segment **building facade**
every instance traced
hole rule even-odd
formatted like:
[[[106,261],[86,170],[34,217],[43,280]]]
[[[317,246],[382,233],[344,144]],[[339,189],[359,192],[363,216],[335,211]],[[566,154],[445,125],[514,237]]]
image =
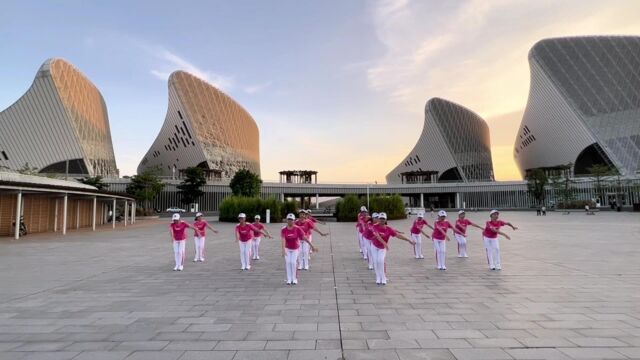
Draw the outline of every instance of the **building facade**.
[[[96,86],[83,74],[70,63],[61,59],[48,59],[40,68],[31,86],[25,94],[12,105],[0,113],[0,167],[12,170],[17,170],[27,166],[41,173],[64,174],[71,176],[101,176],[109,178],[118,177],[109,124],[107,109],[103,98]]]
[[[388,184],[406,183],[424,183],[450,181],[455,182],[494,181],[490,144],[490,136],[489,129],[485,121],[478,115],[472,111],[458,104],[439,98],[432,98],[426,103],[425,112],[425,120],[422,133],[416,145],[406,158],[387,175],[386,179]]]
[[[545,39],[535,44],[529,54],[531,77],[529,97],[514,147],[514,158],[523,176],[534,168],[557,169],[570,164],[572,175],[586,175],[594,164],[604,164],[616,169],[622,176],[634,176],[640,172],[640,37],[622,36],[598,36],[594,37],[576,37]]]
[[[157,168],[164,177],[175,177],[186,168],[199,166],[204,169],[210,180],[230,178],[240,169],[247,169],[260,175],[259,132],[257,125],[249,113],[233,99],[202,79],[183,71],[176,71],[169,77],[169,103],[165,120],[159,134],[149,150],[140,163],[137,170],[139,174],[148,169]]]

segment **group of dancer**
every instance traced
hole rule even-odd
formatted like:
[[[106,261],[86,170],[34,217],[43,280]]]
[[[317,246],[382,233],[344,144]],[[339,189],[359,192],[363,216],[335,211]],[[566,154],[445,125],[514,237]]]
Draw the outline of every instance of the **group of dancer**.
[[[431,225],[425,220],[423,212],[419,212],[410,229],[411,239],[404,236],[402,232],[387,225],[387,214],[374,212],[370,216],[366,207],[362,205],[356,224],[359,249],[363,257],[368,263],[368,268],[375,271],[376,277],[376,284],[383,285],[387,284],[385,257],[389,247],[389,240],[393,237],[406,241],[413,245],[413,254],[416,259],[424,259],[422,244],[422,238],[432,239],[435,254],[436,268],[440,270],[446,270],[446,242],[451,240],[448,233],[451,230],[458,244],[458,258],[468,258],[467,245],[467,228],[471,226],[482,230],[488,265],[491,270],[502,270],[498,234],[510,240],[508,235],[500,230],[503,226],[509,226],[514,230],[518,230],[512,223],[499,220],[499,210],[490,210],[490,220],[486,222],[484,228],[467,219],[464,209],[458,212],[458,218],[453,226],[447,219],[447,212],[441,209],[438,213],[436,221]],[[431,236],[425,231],[425,227],[432,229]]]

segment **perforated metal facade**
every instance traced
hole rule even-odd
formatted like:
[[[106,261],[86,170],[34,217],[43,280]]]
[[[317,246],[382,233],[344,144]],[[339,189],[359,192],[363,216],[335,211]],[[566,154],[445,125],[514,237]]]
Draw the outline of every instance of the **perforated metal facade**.
[[[586,173],[590,165],[600,162],[614,166],[624,175],[634,175],[640,172],[640,37],[620,36],[558,38],[543,40],[534,45],[529,54],[531,73],[531,84],[528,102],[514,148],[514,157],[523,175],[530,169],[542,167],[548,168],[572,163],[576,174]]]
[[[68,170],[69,174],[111,177],[117,177],[118,173],[113,150],[106,105],[99,91],[91,81],[70,63],[61,59],[49,59],[40,68],[29,90],[12,105],[0,113],[0,165],[13,170],[21,169],[26,163],[44,173],[64,173]]]
[[[387,175],[387,183],[394,184],[402,182],[402,174],[416,171],[423,172],[434,171],[438,173],[437,177],[438,181],[494,181],[491,153],[489,128],[483,119],[472,111],[458,104],[439,98],[432,98],[427,103],[425,109],[425,121],[422,133],[416,145],[407,157]]]
[[[153,167],[159,168],[164,176],[172,176],[173,172],[190,167],[199,166],[211,171],[221,178],[231,178],[239,169],[247,169],[255,173],[260,174],[259,139],[259,130],[254,120],[246,110],[230,97],[203,80],[184,71],[176,71],[169,77],[169,105],[164,124],[158,136],[138,167],[138,173]]]

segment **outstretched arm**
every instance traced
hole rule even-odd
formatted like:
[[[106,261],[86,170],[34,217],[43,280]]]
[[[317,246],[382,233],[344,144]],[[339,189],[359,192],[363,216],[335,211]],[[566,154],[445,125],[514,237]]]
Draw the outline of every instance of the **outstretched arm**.
[[[470,225],[479,229],[484,230],[484,228],[474,223],[470,223]]]
[[[207,223],[207,224],[206,226],[215,233],[218,233],[218,230],[217,230]]]
[[[518,228],[513,225],[509,222],[506,222],[505,225],[510,226],[513,230],[517,230]]]
[[[505,233],[501,231],[496,231],[496,232],[504,237],[508,240],[512,239],[510,237],[510,236]]]
[[[425,231],[421,229],[421,233],[428,239],[430,239],[430,236]]]
[[[318,248],[313,246],[312,242],[310,242],[306,236],[304,237],[303,237],[301,241],[307,242],[310,245],[311,249],[315,252],[319,252]]]
[[[322,236],[323,236],[323,237],[327,235],[327,233],[323,233],[316,228],[314,227],[312,230],[316,232]]]
[[[374,232],[374,237],[375,235],[377,239],[383,244],[384,248],[388,250],[388,245],[387,243],[378,233]]]
[[[417,243],[411,239],[410,239],[399,233],[397,233],[395,237],[402,240],[406,241],[413,245],[414,245]]]

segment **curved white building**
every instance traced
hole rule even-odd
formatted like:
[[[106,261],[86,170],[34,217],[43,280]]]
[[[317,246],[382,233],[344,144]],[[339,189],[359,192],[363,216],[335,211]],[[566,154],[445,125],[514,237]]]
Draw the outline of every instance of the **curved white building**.
[[[545,39],[535,44],[529,54],[531,82],[528,102],[514,147],[514,158],[523,176],[530,170],[537,168],[552,169],[562,165],[573,164],[572,170],[575,175],[589,174],[589,168],[595,164],[606,164],[615,168],[623,175],[634,175],[640,171],[640,37],[624,36],[592,36]]]
[[[494,177],[490,146],[490,136],[489,129],[485,121],[477,114],[463,106],[440,98],[433,98],[426,102],[425,111],[425,121],[422,133],[416,145],[406,158],[387,175],[386,179],[388,184],[403,183],[457,181],[463,182],[482,181],[493,181]]]
[[[201,166],[207,173],[209,178],[231,178],[239,169],[247,169],[260,175],[259,132],[257,125],[249,113],[233,99],[205,81],[187,72],[177,70],[169,77],[169,102],[165,121],[159,134],[137,169],[139,174],[147,169],[158,168],[163,176],[172,176],[189,167]]]
[[[89,176],[118,177],[106,106],[103,98],[96,86],[83,74],[71,64],[61,59],[48,59],[40,68],[31,86],[25,94],[12,105],[0,113],[0,166],[13,170],[21,169],[27,164],[41,173],[66,174],[73,176]]]

